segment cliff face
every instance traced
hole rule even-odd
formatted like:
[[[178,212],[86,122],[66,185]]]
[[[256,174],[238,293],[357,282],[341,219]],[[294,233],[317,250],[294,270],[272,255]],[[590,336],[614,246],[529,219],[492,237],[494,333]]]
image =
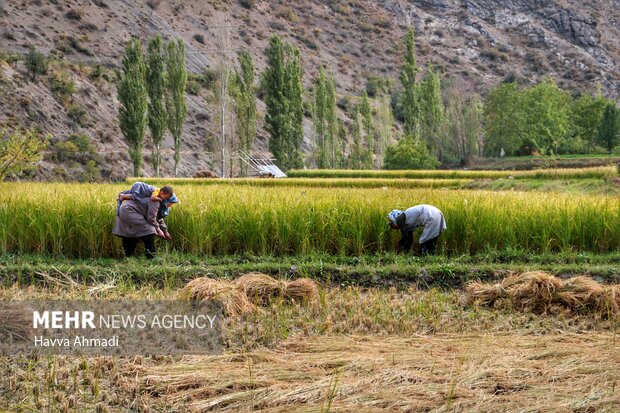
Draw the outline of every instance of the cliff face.
[[[0,63],[0,123],[25,126],[38,125],[61,142],[74,132],[90,135],[100,155],[104,177],[118,178],[131,173],[126,148],[116,122],[117,103],[112,70],[118,66],[124,43],[131,36],[147,37],[158,33],[170,37],[182,37],[187,43],[189,71],[196,72],[212,69],[222,54],[234,62],[237,49],[246,48],[253,54],[258,72],[264,68],[263,52],[271,35],[277,33],[301,48],[305,71],[305,82],[308,86],[320,65],[325,65],[335,74],[340,100],[359,93],[370,76],[397,77],[403,54],[402,38],[408,27],[415,28],[418,60],[421,66],[431,62],[448,76],[460,81],[472,92],[483,93],[506,77],[514,77],[531,84],[548,75],[554,76],[562,87],[592,92],[600,82],[604,95],[618,98],[620,91],[620,0],[582,2],[567,0],[429,0],[341,1],[313,0],[300,2],[286,1],[253,1],[59,0],[0,0],[0,51],[24,54],[30,45],[65,62],[54,64],[48,74],[33,81],[28,79],[22,62]],[[189,115],[184,134],[184,151],[180,171],[185,176],[210,166],[210,156],[206,153],[208,137],[217,133],[213,104],[209,103],[211,92],[204,88],[189,96]],[[73,81],[77,89],[68,102],[62,102],[50,87],[54,77],[62,75]],[[39,173],[40,177],[62,176],[63,164],[48,159]],[[254,151],[267,154],[267,137],[260,126]],[[171,139],[168,135],[165,144],[166,162],[163,170],[168,173],[172,170]],[[305,149],[312,147],[312,129],[309,119],[306,125]],[[76,121],[75,108],[85,110],[86,116]],[[99,75],[91,69],[95,64],[108,68]],[[146,159],[145,174],[153,172]],[[259,101],[260,112],[265,106]]]

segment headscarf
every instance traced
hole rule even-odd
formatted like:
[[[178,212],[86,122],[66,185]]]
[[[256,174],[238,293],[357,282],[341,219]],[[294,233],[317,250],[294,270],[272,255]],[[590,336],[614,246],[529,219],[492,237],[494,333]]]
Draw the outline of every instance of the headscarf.
[[[396,225],[396,221],[399,216],[404,213],[403,211],[399,210],[393,210],[387,215],[387,219],[389,223],[394,224]]]
[[[162,201],[163,211],[163,215],[164,217],[169,215],[169,206],[170,204],[174,204],[179,202],[178,199],[174,193],[169,199],[166,199]]]

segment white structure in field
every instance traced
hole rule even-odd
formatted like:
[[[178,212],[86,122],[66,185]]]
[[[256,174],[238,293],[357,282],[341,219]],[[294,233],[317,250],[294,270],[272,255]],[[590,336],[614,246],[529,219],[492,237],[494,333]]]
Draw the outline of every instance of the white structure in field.
[[[245,152],[240,150],[239,152],[239,158],[246,164],[249,176],[269,177],[280,178],[286,177],[286,174],[272,162],[276,159],[256,158]]]

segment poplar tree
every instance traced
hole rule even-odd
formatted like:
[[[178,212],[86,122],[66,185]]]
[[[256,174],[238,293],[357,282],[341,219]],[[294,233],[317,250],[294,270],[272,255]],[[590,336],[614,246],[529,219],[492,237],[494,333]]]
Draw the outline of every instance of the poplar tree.
[[[286,169],[303,168],[303,156],[301,146],[304,137],[303,130],[303,120],[304,114],[301,58],[299,49],[288,44],[286,45],[287,59],[286,72],[287,86],[285,87],[287,102],[289,127],[287,131],[287,153],[288,157]]]
[[[148,103],[146,86],[145,82],[146,68],[139,39],[133,38],[127,43],[122,61],[122,68],[117,73],[118,86],[117,91],[119,103],[119,125],[124,137],[128,144],[130,156],[133,164],[133,176],[141,176],[142,150],[147,120],[147,109]]]
[[[287,111],[286,107],[285,80],[285,73],[286,69],[284,59],[284,51],[282,41],[278,35],[271,37],[269,45],[265,52],[267,59],[267,67],[263,74],[263,81],[265,92],[266,113],[265,116],[265,126],[270,135],[269,148],[273,155],[284,169],[284,155],[285,147],[284,142],[286,131]]]
[[[444,144],[441,132],[445,118],[444,109],[442,100],[439,74],[433,71],[433,67],[430,63],[428,67],[428,72],[420,88],[420,127],[422,138],[427,144],[432,153],[441,161],[443,160]]]
[[[330,149],[328,145],[328,128],[326,111],[327,113],[327,101],[326,97],[327,91],[327,82],[322,66],[314,83],[314,94],[313,117],[316,139],[316,160],[318,169],[325,169],[329,166],[328,157],[330,153]]]
[[[362,95],[362,99],[359,106],[359,112],[361,116],[364,132],[365,149],[363,153],[362,163],[364,168],[372,168],[373,164],[373,156],[375,152],[376,141],[372,111],[369,98],[366,91],[364,90]]]
[[[330,153],[328,157],[328,166],[331,168],[335,168],[337,164],[337,157],[340,150],[337,144],[338,136],[337,138],[338,130],[337,106],[336,97],[335,84],[333,75],[330,75],[326,85],[326,92],[325,96],[326,102],[326,109],[325,113],[327,124],[327,145],[330,150]],[[344,148],[340,154],[341,156],[343,154]]]
[[[419,123],[419,102],[418,102],[416,77],[419,70],[416,60],[415,53],[414,33],[411,27],[407,34],[406,45],[405,63],[401,69],[400,76],[400,81],[403,88],[401,97],[402,101],[404,121],[404,129],[405,135],[410,136],[419,137],[419,133],[418,129]]]
[[[170,41],[166,47],[166,71],[167,75],[166,80],[166,107],[168,119],[168,128],[173,136],[175,153],[174,175],[177,176],[178,172],[178,165],[181,159],[180,149],[182,142],[182,135],[184,123],[187,115],[187,109],[185,93],[187,81],[185,47],[182,39]]]
[[[153,143],[153,148],[152,161],[156,176],[160,177],[161,155],[161,145],[167,126],[167,116],[165,102],[165,90],[166,86],[164,72],[165,64],[165,60],[162,47],[162,41],[160,35],[150,39],[148,43],[148,50],[146,74],[146,85],[149,98],[148,111],[148,123]]]
[[[607,148],[609,155],[620,139],[620,114],[614,103],[611,102],[606,105],[600,125],[598,129],[598,139],[601,145]]]
[[[335,143],[334,147],[336,152],[335,157],[335,168],[343,169],[347,167],[347,159],[345,154],[347,143],[346,128],[345,123],[343,119],[337,118],[337,134],[335,137]]]
[[[356,105],[352,117],[353,121],[352,136],[352,146],[350,151],[348,164],[351,169],[362,169],[363,165],[364,155],[364,150],[362,142],[362,120],[359,109],[358,105]]]
[[[391,106],[391,100],[389,96],[385,94],[381,94],[377,100],[378,104],[377,109],[377,123],[376,158],[375,167],[380,168],[383,164],[383,158],[385,154],[385,150],[392,140],[392,134],[394,122],[394,119]]]
[[[246,50],[241,50],[238,55],[239,69],[235,71],[233,92],[234,96],[234,109],[235,113],[237,134],[239,138],[239,149],[247,153],[251,153],[256,133],[256,116],[257,112],[256,105],[256,99],[254,85],[255,78],[253,61],[250,53]],[[242,174],[247,174],[247,165],[241,164]]]
[[[266,51],[267,65],[263,75],[263,84],[265,89],[267,112],[265,116],[266,129],[270,132],[270,150],[284,170],[303,167],[301,144],[303,140],[303,117],[304,113],[303,104],[302,70],[299,49],[283,44],[279,36],[273,36]]]

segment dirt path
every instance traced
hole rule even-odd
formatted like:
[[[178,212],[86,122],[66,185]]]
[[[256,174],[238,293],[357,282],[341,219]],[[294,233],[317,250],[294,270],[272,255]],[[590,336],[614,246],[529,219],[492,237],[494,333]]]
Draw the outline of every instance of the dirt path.
[[[331,411],[351,412],[386,411],[433,412],[507,412],[620,412],[620,389],[615,389],[620,377],[620,349],[613,334],[588,333],[579,334],[524,335],[513,333],[504,335],[464,335],[450,334],[401,337],[345,336],[300,337],[289,339],[273,350],[262,350],[248,353],[184,359],[174,364],[143,367],[141,388],[152,395],[146,402],[153,407],[167,405],[183,411],[249,411],[254,410],[274,412],[309,411],[325,411],[331,398]]]

